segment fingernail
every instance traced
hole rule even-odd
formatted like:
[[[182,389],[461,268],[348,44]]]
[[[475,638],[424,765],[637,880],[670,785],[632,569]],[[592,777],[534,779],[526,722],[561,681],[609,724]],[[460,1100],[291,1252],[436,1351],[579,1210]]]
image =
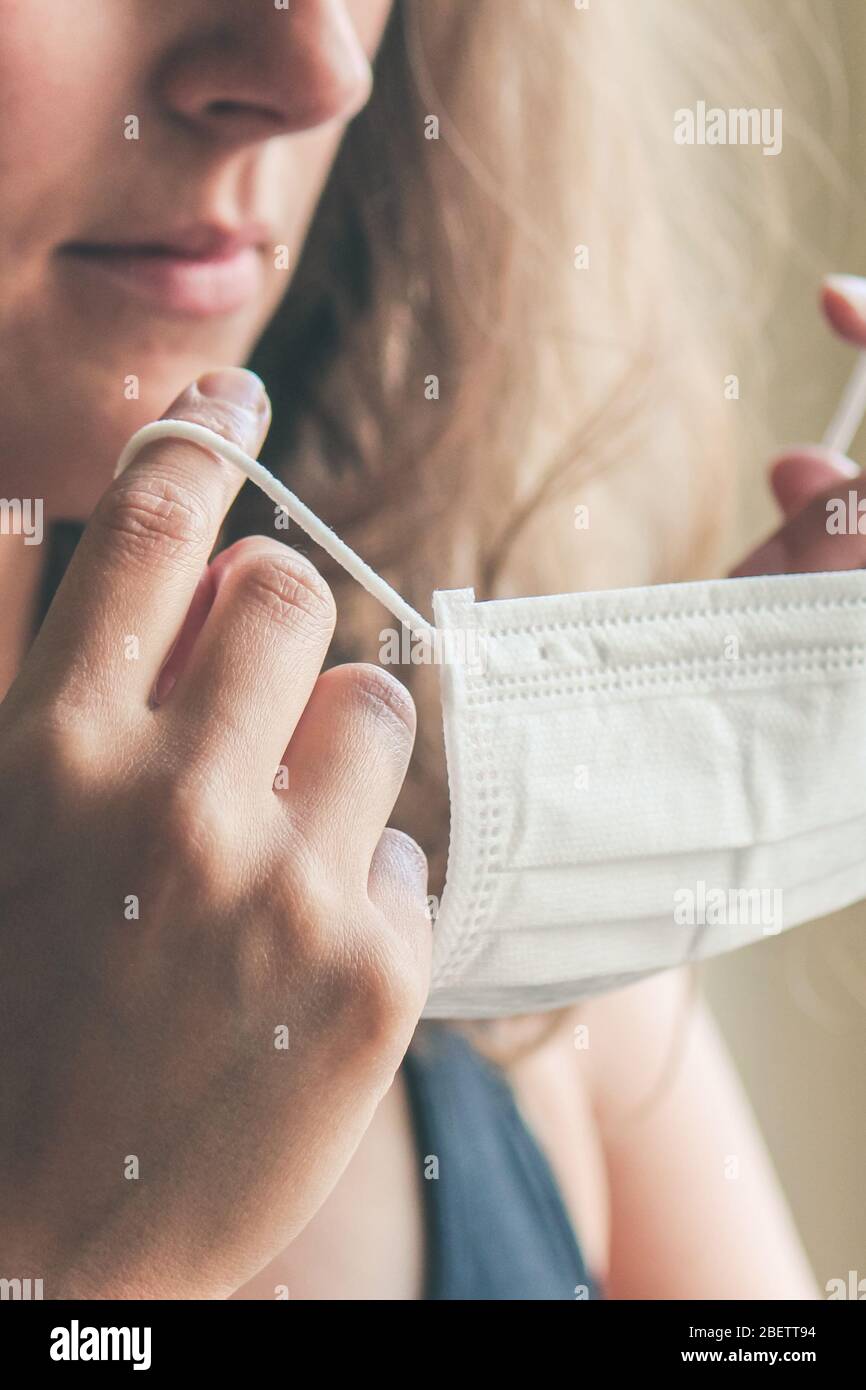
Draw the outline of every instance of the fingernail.
[[[862,317],[866,320],[866,278],[848,274],[834,274],[825,277],[824,286],[840,296]]]
[[[415,876],[417,885],[422,895],[426,897],[427,893],[429,878],[429,867],[428,860],[419,846],[419,851],[414,857],[413,871]]]
[[[206,425],[249,452],[257,452],[266,436],[271,417],[270,402],[264,384],[254,372],[240,368],[221,368],[206,372],[184,390],[171,405],[163,418],[167,419],[178,418]]]
[[[196,384],[201,395],[233,405],[258,415],[266,411],[268,398],[263,382],[255,373],[247,369],[231,367],[212,370],[199,377]]]
[[[791,445],[776,456],[772,466],[786,461],[799,460],[821,463],[837,472],[839,476],[851,478],[860,477],[861,469],[852,459],[835,449],[825,446],[813,444]]]
[[[409,870],[416,878],[420,886],[426,891],[429,875],[429,866],[427,857],[422,847],[411,837],[403,832],[398,832],[395,838],[395,846]]]

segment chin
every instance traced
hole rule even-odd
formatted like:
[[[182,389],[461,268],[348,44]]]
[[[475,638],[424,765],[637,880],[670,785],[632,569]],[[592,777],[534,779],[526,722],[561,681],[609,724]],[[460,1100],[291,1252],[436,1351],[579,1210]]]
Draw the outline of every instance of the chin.
[[[112,479],[114,465],[125,443],[139,427],[163,415],[182,390],[205,371],[222,366],[244,366],[274,311],[286,284],[282,281],[273,294],[240,312],[205,320],[162,317],[125,302],[111,314],[95,294],[89,303],[56,296],[47,285],[0,343],[0,377],[13,384],[3,397],[4,455],[3,491],[7,495],[44,497],[48,517],[86,520]]]

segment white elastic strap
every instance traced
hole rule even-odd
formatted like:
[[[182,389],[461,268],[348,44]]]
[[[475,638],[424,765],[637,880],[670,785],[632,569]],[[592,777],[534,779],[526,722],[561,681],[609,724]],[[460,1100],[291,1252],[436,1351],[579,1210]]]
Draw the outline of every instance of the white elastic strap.
[[[418,613],[294,494],[262,465],[236,445],[205,426],[183,420],[167,419],[145,425],[131,437],[119,457],[114,476],[120,476],[143,446],[154,441],[179,438],[198,445],[223,457],[238,468],[339,564],[374,598],[414,633],[432,643],[435,639],[435,628]]]
[[[822,442],[825,446],[847,454],[861,423],[866,405],[866,352],[860,351],[852,372],[836,411],[824,435]]]

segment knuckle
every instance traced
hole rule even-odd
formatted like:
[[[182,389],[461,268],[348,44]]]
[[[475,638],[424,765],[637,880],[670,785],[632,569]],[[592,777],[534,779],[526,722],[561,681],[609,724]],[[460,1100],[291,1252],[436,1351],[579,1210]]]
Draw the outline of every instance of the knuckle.
[[[241,603],[255,612],[256,616],[290,631],[306,630],[318,636],[330,631],[335,619],[335,605],[330,589],[312,565],[287,547],[276,545],[270,553],[256,555],[238,566],[233,582]]]
[[[55,837],[77,832],[110,790],[110,777],[105,774],[104,748],[96,728],[78,711],[67,712],[53,704],[48,710],[31,711],[4,732],[0,771],[0,783],[15,790],[14,796],[7,796],[0,807],[0,835],[4,862],[0,870],[0,902],[8,885],[5,875],[11,867],[42,860],[40,874],[45,875],[44,846],[47,826]]]
[[[353,699],[361,703],[372,712],[374,716],[393,729],[395,725],[401,730],[402,734],[414,738],[416,723],[416,714],[414,702],[407,688],[392,674],[372,664],[359,664],[351,668],[350,688]]]
[[[396,1066],[423,1008],[428,987],[423,956],[399,936],[380,911],[364,898],[348,899],[327,873],[309,861],[285,919],[292,924],[284,939],[280,973],[297,999],[306,999],[314,1018],[325,1021],[340,1047],[349,1035],[354,1055],[374,1065]]]
[[[95,780],[97,770],[103,761],[104,745],[103,736],[83,709],[57,700],[47,709],[23,724],[20,731],[30,766],[46,790],[55,786],[63,795],[69,787],[84,787]]]
[[[148,556],[154,549],[180,557],[189,554],[199,560],[202,549],[207,549],[211,538],[211,521],[204,500],[166,469],[160,473],[137,474],[113,488],[107,495],[100,509],[100,521],[105,530],[122,543],[127,551]]]
[[[230,885],[238,883],[242,846],[236,823],[227,800],[205,784],[192,778],[176,777],[156,790],[156,822],[160,828],[159,837],[163,855],[171,861],[172,877],[180,872],[185,883],[192,886],[199,896],[203,894],[214,903]]]
[[[358,1043],[366,1045],[376,1057],[389,1058],[394,1048],[401,1049],[407,1045],[424,1005],[426,994],[426,982],[418,961],[406,944],[382,920],[364,935],[364,940],[350,956],[347,967],[350,971],[349,1020],[353,1036]]]

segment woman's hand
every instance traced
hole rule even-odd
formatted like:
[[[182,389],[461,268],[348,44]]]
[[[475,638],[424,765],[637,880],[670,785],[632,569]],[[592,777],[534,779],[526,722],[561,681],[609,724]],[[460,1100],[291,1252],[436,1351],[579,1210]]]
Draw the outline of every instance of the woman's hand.
[[[43,1277],[46,1297],[224,1297],[290,1241],[323,1201],[356,1147],[402,1058],[427,995],[430,945],[424,856],[413,842],[386,827],[414,742],[414,712],[403,686],[376,667],[344,666],[319,674],[336,620],[331,594],[311,564],[274,539],[243,540],[202,572],[242,476],[193,445],[168,441],[145,449],[102,499],[0,718],[0,1277]],[[267,428],[268,402],[251,373],[210,373],[168,412],[207,425],[255,453]]]
[[[820,445],[789,448],[772,462],[770,481],[786,522],[781,529],[737,567],[733,576],[846,570],[866,566],[866,480],[857,465],[843,454]],[[829,278],[822,290],[822,308],[833,329],[844,339],[866,350],[866,281],[848,276]],[[828,510],[828,502],[843,502],[848,525],[845,531],[827,523],[840,509]],[[852,516],[858,525],[849,526]]]

